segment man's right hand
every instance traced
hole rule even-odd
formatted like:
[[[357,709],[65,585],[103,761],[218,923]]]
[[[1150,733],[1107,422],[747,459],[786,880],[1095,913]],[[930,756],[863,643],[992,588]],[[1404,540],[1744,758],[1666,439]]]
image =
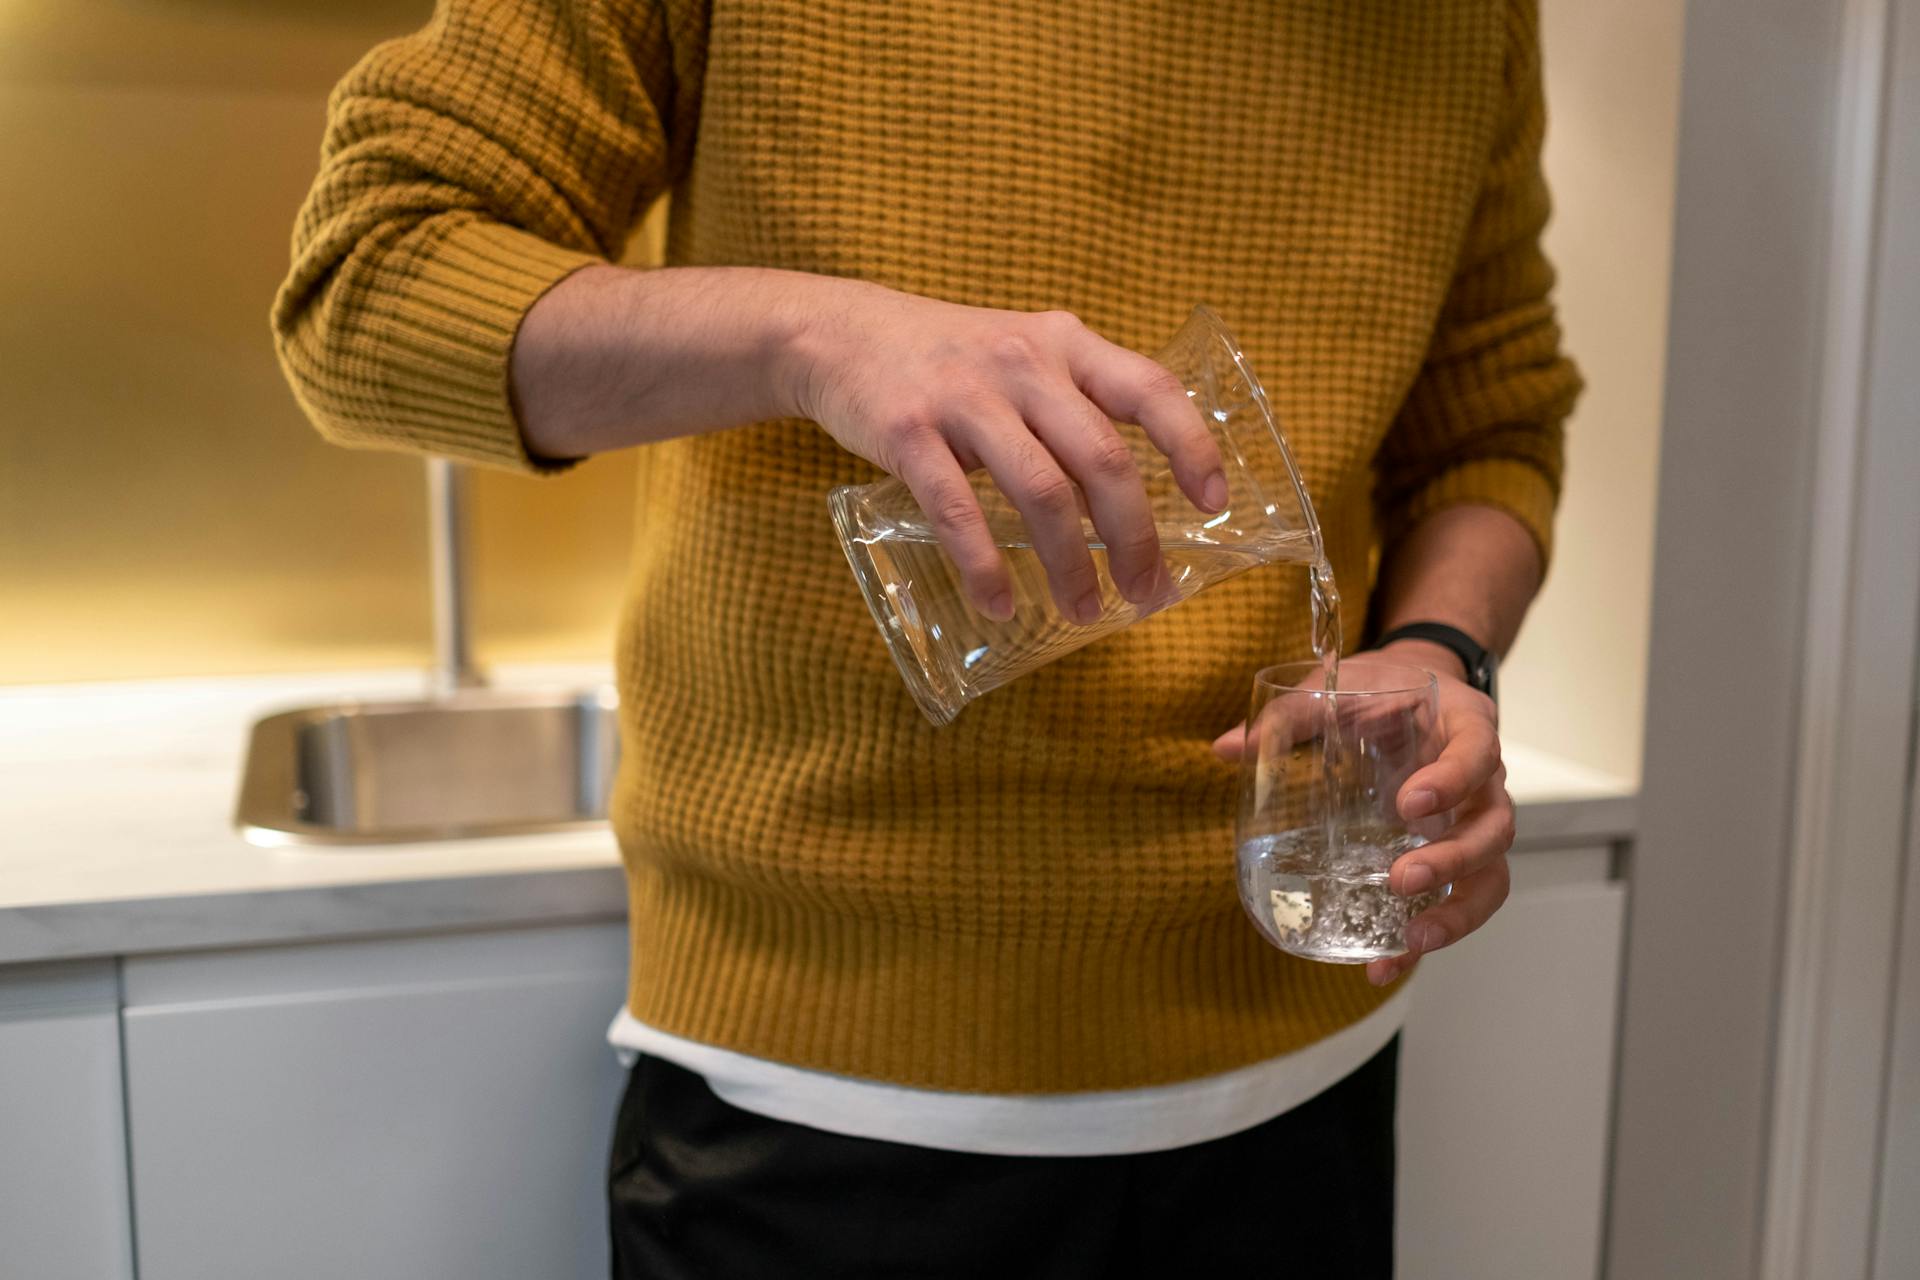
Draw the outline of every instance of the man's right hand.
[[[1084,625],[1101,614],[1099,585],[1083,532],[1080,494],[1108,552],[1110,572],[1123,596],[1138,603],[1154,597],[1165,571],[1143,481],[1112,420],[1138,423],[1169,460],[1183,492],[1210,512],[1226,506],[1227,488],[1217,448],[1177,379],[1159,364],[1098,337],[1067,312],[1024,313],[954,305],[866,284],[837,282],[842,288],[797,336],[795,406],[845,446],[906,482],[959,571],[971,599],[986,615],[1006,620],[1014,610],[1010,577],[964,473],[983,468],[1024,517],[1063,615]]]
[[[1181,489],[1201,510],[1217,511],[1227,503],[1227,488],[1218,449],[1177,379],[1154,361],[1101,339],[1068,313],[1003,311],[941,302],[858,281],[744,268],[679,268],[640,272],[592,267],[572,275],[535,304],[520,328],[512,359],[512,388],[530,450],[561,457],[782,416],[810,417],[842,445],[906,482],[956,566],[976,609],[1001,620],[1013,613],[1012,581],[965,475],[983,467],[1023,515],[1063,615],[1092,623],[1101,611],[1096,573],[1082,533],[1081,500],[1107,550],[1110,574],[1126,599],[1145,602],[1161,587],[1165,572],[1144,485],[1113,420],[1137,423],[1168,458]]]

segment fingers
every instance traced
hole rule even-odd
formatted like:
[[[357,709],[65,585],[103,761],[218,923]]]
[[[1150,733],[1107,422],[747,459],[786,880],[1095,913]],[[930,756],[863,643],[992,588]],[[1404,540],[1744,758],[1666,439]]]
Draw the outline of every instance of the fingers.
[[[1401,896],[1412,896],[1470,877],[1503,858],[1514,840],[1514,808],[1504,789],[1504,770],[1492,784],[1494,797],[1450,827],[1442,837],[1399,857],[1390,871],[1390,887]]]
[[[1160,592],[1164,577],[1159,538],[1137,458],[1107,416],[1063,377],[1054,383],[1039,385],[1022,398],[1020,406],[1032,431],[1078,483],[1095,526],[1107,550],[1109,574],[1125,598],[1143,604]]]
[[[987,410],[952,428],[982,460],[996,484],[1022,514],[1037,553],[1047,571],[1052,593],[1064,617],[1085,626],[1098,620],[1103,612],[1100,584],[1086,541],[1076,486],[1057,461],[1010,408],[998,413]]]
[[[1398,810],[1404,819],[1413,820],[1444,812],[1461,804],[1491,778],[1500,767],[1500,743],[1490,713],[1457,712],[1447,717],[1448,738],[1437,760],[1413,773],[1403,784],[1398,795]],[[1470,696],[1492,705],[1484,696],[1476,693]]]
[[[1368,962],[1365,972],[1370,983],[1376,987],[1386,985],[1412,971],[1418,962],[1418,956],[1410,953],[1398,956],[1379,958]]]
[[[1073,321],[1079,330],[1067,346],[1074,379],[1089,399],[1111,419],[1138,424],[1169,461],[1180,488],[1195,505],[1205,511],[1219,511],[1227,505],[1229,494],[1219,449],[1185,389],[1171,372],[1147,357],[1115,345]]]
[[[1448,946],[1483,926],[1506,900],[1510,890],[1510,871],[1506,856],[1514,838],[1514,808],[1504,786],[1506,770],[1497,764],[1488,782],[1489,796],[1438,839],[1401,857],[1390,870],[1389,885],[1395,893],[1411,897],[1451,882],[1452,890],[1447,897],[1410,921],[1404,934],[1407,950],[1403,955],[1369,962],[1367,971],[1370,982],[1379,987],[1410,973],[1423,954]]]
[[[1453,891],[1443,901],[1415,917],[1407,926],[1406,937],[1409,953],[1423,955],[1452,944],[1483,926],[1506,900],[1510,891],[1510,873],[1507,861],[1503,855],[1495,859],[1478,872],[1455,882]]]
[[[1322,671],[1303,682],[1301,688],[1272,697],[1260,706],[1254,727],[1243,722],[1214,740],[1212,748],[1223,761],[1237,761],[1253,746],[1269,752],[1286,751],[1319,737],[1325,731],[1327,702],[1312,691],[1319,687],[1324,675]],[[1351,731],[1366,731],[1377,742],[1388,741],[1387,734],[1395,730],[1388,717],[1388,722],[1378,726],[1362,724],[1350,719],[1343,719],[1338,727],[1343,737]]]
[[[1452,893],[1443,902],[1415,917],[1405,928],[1407,950],[1403,955],[1373,960],[1367,965],[1367,977],[1375,986],[1385,985],[1411,972],[1423,955],[1453,944],[1483,926],[1504,903],[1511,889],[1510,870],[1503,856],[1473,875],[1456,882]]]
[[[1176,377],[1153,360],[1106,342],[1067,313],[993,314],[987,326],[972,311],[958,309],[973,331],[930,357],[936,375],[929,384],[943,389],[926,422],[886,423],[868,454],[906,481],[954,562],[968,596],[983,614],[1003,620],[1011,615],[1012,579],[965,476],[966,469],[982,465],[1023,518],[1062,616],[1083,626],[1098,622],[1110,604],[1086,536],[1089,518],[1105,552],[1106,568],[1123,598],[1144,605],[1163,595],[1168,583],[1152,506],[1134,447],[1112,419],[1136,423],[1167,460],[1182,493],[1205,511],[1223,510],[1230,496],[1220,454],[1207,425]]]
[[[907,485],[960,574],[964,588],[974,607],[989,617],[1006,622],[1014,612],[1011,578],[1005,559],[997,549],[977,499],[949,446],[937,433],[929,429],[901,448],[896,472]]]

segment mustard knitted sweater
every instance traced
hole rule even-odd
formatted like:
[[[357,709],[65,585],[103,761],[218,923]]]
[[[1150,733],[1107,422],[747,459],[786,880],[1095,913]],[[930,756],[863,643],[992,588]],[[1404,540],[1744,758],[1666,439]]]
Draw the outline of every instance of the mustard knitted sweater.
[[[1560,425],[1578,389],[1548,301],[1537,25],[1531,0],[1002,2],[997,0],[443,0],[425,30],[375,49],[339,86],[273,328],[298,398],[330,439],[530,470],[505,386],[515,327],[539,294],[580,265],[617,256],[641,213],[669,190],[671,264],[752,264],[855,277],[959,302],[1023,309],[1067,308],[1119,344],[1151,351],[1203,300],[1232,323],[1295,445],[1346,600],[1361,606],[1379,547],[1429,512],[1465,501],[1508,509],[1547,547],[1562,461]],[[1268,947],[1237,907],[1231,839],[1236,776],[1208,744],[1243,715],[1254,669],[1308,650],[1307,575],[1291,567],[1255,571],[993,693],[943,730],[927,725],[895,672],[830,530],[827,491],[877,474],[808,421],[776,421],[641,448],[637,531],[617,663],[626,751],[611,811],[630,874],[633,1015],[671,1033],[790,1063],[933,1088],[1029,1092],[1133,1087],[1214,1073],[1297,1048],[1361,1017],[1381,999],[1356,968],[1309,964]]]

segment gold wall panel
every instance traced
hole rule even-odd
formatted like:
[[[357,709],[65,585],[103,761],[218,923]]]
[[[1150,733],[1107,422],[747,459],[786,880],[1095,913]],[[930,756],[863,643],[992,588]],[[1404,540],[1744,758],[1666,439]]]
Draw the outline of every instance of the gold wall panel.
[[[425,21],[429,3],[393,0],[0,0],[0,683],[426,662],[428,646],[423,470],[416,458],[335,449],[318,439],[295,406],[274,361],[266,315],[287,263],[291,221],[315,170],[327,90],[367,47]],[[552,481],[483,474],[472,487],[476,646],[483,661],[606,657],[629,550],[632,455],[615,455]]]

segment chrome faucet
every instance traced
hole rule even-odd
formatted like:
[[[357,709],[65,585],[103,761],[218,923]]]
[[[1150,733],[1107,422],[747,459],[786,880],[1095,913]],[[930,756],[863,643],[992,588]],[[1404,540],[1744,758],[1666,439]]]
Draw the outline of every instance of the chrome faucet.
[[[426,461],[427,478],[433,630],[433,664],[429,674],[432,697],[446,698],[462,690],[485,686],[486,679],[473,660],[470,641],[465,507],[466,477],[464,470],[448,460],[432,457]]]

